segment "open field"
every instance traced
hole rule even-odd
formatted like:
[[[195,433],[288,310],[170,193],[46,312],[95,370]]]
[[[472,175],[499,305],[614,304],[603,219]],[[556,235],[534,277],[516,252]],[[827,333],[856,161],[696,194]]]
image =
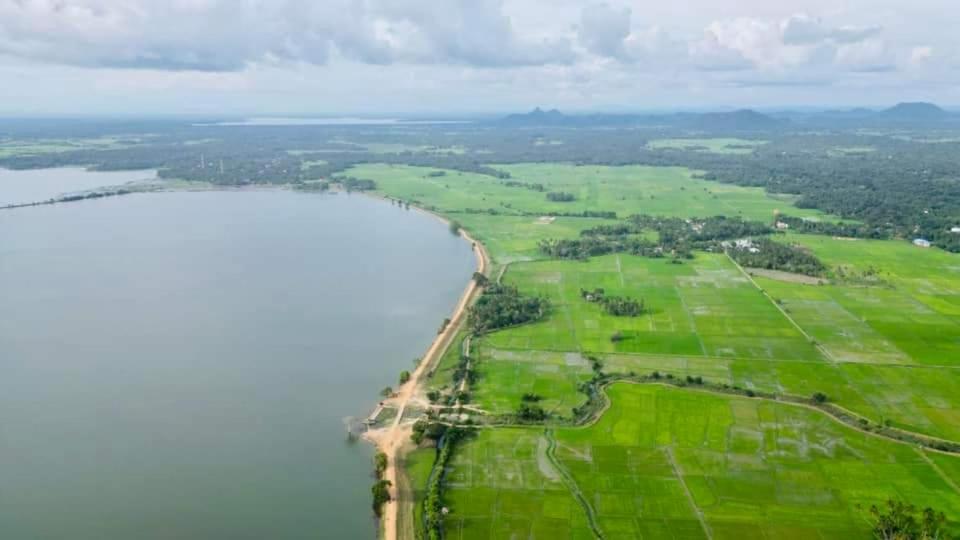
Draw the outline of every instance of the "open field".
[[[571,408],[582,405],[586,400],[586,396],[578,391],[578,385],[592,377],[590,362],[578,353],[546,351],[483,349],[476,362],[477,381],[473,386],[472,402],[479,407],[490,412],[503,414],[515,411],[525,393],[536,394],[543,399],[537,404],[551,413],[561,417],[570,417]]]
[[[824,216],[791,207],[790,200],[770,197],[759,191],[697,180],[684,169],[641,167],[579,167],[562,164],[500,165],[514,180],[576,195],[568,204],[546,201],[543,191],[509,186],[490,176],[447,171],[445,175],[429,175],[434,169],[373,165],[352,168],[350,175],[377,180],[380,193],[427,207],[456,220],[488,247],[498,265],[508,264],[502,280],[526,294],[549,297],[552,309],[544,320],[495,332],[474,340],[470,405],[498,415],[515,411],[525,393],[537,394],[557,422],[587,399],[577,388],[593,374],[588,357],[599,358],[604,374],[659,373],[696,377],[765,392],[808,396],[821,391],[834,403],[877,422],[936,437],[960,440],[960,303],[960,265],[954,255],[900,241],[855,241],[789,233],[775,239],[807,246],[829,269],[823,281],[767,272],[744,273],[724,255],[699,252],[681,264],[623,254],[599,256],[583,261],[547,259],[535,247],[540,240],[578,237],[580,231],[612,220],[545,216],[551,212],[615,211],[621,218],[634,213],[687,217],[723,214],[767,221],[776,211],[816,218]],[[865,537],[865,522],[855,507],[896,495],[958,515],[960,496],[943,478],[958,482],[960,467],[954,457],[930,454],[848,429],[817,412],[793,406],[672,388],[618,384],[610,388],[612,407],[596,426],[586,429],[556,428],[556,455],[590,502],[605,537],[775,538]],[[487,428],[455,452],[444,487],[444,502],[452,511],[445,530],[450,538],[591,538],[587,515],[560,471],[547,456],[551,435],[542,428]],[[646,311],[638,317],[614,317],[581,297],[581,289],[644,300]],[[428,387],[449,390],[460,350],[445,355]]]
[[[542,322],[499,332],[489,337],[488,342],[497,348],[596,352],[631,352],[740,358],[784,359],[823,362],[822,356],[736,268],[725,256],[704,253],[683,264],[672,264],[666,259],[652,259],[622,254],[591,258],[587,261],[545,261],[512,265],[504,279],[531,294],[538,294],[550,298],[554,311]],[[604,313],[599,305],[582,300],[580,291],[603,287],[607,294],[644,300],[648,312],[638,317],[617,317]],[[622,339],[616,342],[610,338],[618,332]]]
[[[696,179],[688,169],[673,167],[626,166],[622,167],[594,166],[578,166],[567,164],[533,164],[499,165],[495,167],[511,174],[511,181],[543,185],[546,191],[561,191],[574,194],[576,200],[569,202],[552,202],[547,200],[544,192],[506,185],[504,180],[485,175],[448,171],[442,176],[429,176],[435,169],[418,167],[373,164],[353,167],[347,171],[346,175],[376,180],[380,192],[390,196],[433,207],[444,213],[455,213],[470,209],[476,211],[494,211],[501,214],[600,211],[612,211],[623,217],[641,213],[645,214],[683,217],[725,215],[770,221],[777,209],[801,217],[822,217],[823,213],[793,207],[789,201],[771,197],[758,188],[748,188]]]
[[[584,509],[571,494],[577,489],[592,509],[604,538],[868,538],[864,509],[894,496],[943,509],[953,520],[960,516],[960,494],[946,479],[960,474],[960,458],[933,453],[924,454],[908,445],[891,442],[842,426],[819,412],[792,405],[662,386],[619,383],[607,389],[612,405],[595,424],[586,428],[558,428],[553,435],[539,427],[483,430],[460,446],[447,471],[445,501],[450,510],[445,529],[451,538],[591,538]],[[564,482],[564,472],[575,482],[571,486]],[[556,441],[551,460],[551,435]]]
[[[594,538],[587,525],[585,516],[546,455],[549,443],[541,428],[505,428],[494,430],[481,430],[457,451],[446,471],[444,504],[451,510],[445,521],[445,538],[456,540],[524,538],[586,540]]]
[[[865,522],[857,505],[868,506],[893,496],[942,509],[954,519],[960,516],[960,494],[939,476],[918,451],[908,445],[889,442],[843,427],[820,413],[795,406],[665,387],[618,384],[608,389],[613,405],[595,425],[585,429],[559,429],[557,456],[593,504],[606,538],[631,538],[663,535],[669,531],[683,531],[682,538],[866,538]],[[957,458],[943,458],[951,466],[956,466]]]

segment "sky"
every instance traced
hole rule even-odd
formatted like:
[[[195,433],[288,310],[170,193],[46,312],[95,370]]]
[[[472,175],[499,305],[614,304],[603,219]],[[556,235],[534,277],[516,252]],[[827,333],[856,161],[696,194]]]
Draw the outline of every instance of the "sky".
[[[888,106],[901,101],[928,101],[960,107],[960,6],[949,0],[608,0],[599,2],[568,0],[0,0],[0,115],[106,115],[167,114],[190,115],[428,115],[489,114],[543,107],[571,111],[637,111],[760,108]]]

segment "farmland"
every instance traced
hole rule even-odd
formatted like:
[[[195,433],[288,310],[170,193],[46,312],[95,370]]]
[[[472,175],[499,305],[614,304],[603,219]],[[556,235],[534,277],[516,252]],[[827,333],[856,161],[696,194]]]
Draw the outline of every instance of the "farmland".
[[[510,176],[509,181],[486,175],[403,166],[361,165],[347,171],[353,177],[374,179],[382,195],[424,207],[457,221],[488,249],[495,264],[491,275],[527,294],[549,299],[550,310],[542,320],[475,337],[471,345],[470,406],[493,418],[509,418],[530,395],[549,416],[545,426],[484,428],[458,446],[444,473],[445,534],[450,538],[591,538],[596,534],[584,509],[585,500],[604,539],[672,536],[685,538],[864,537],[863,506],[900,496],[960,517],[960,495],[947,480],[960,472],[957,458],[918,449],[844,426],[824,413],[798,406],[681,388],[619,383],[608,387],[610,407],[588,428],[568,428],[588,399],[582,388],[598,375],[611,379],[655,372],[681,380],[688,377],[770,395],[809,396],[818,393],[869,422],[948,440],[960,441],[960,402],[954,390],[960,383],[960,266],[953,255],[895,240],[871,241],[786,233],[773,238],[816,255],[828,271],[819,279],[741,268],[723,253],[696,252],[688,261],[617,253],[576,260],[551,259],[537,248],[542,240],[577,239],[583,230],[616,223],[633,213],[690,219],[721,215],[768,222],[779,212],[821,220],[839,220],[754,189],[699,180],[693,172],[678,168],[577,166],[562,164],[496,165]],[[636,317],[617,316],[584,299],[584,291],[602,290],[609,295],[641,301],[645,309]],[[449,393],[462,351],[447,352],[427,387]],[[572,201],[554,202],[543,192],[570,192]],[[571,217],[582,212],[614,212],[608,217]]]

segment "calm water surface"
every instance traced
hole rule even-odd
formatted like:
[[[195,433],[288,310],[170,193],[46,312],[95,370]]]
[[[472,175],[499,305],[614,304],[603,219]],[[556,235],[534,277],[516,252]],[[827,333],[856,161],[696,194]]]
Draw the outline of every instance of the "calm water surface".
[[[0,168],[0,206],[38,202],[47,200],[66,193],[88,190],[101,187],[121,185],[128,182],[156,178],[157,174],[156,170],[114,171],[105,172],[91,171],[76,167],[63,167],[65,168],[25,170],[12,170]]]
[[[0,539],[222,539],[373,538],[369,494],[372,448],[346,442],[343,418],[368,413],[382,387],[395,383],[397,373],[426,350],[441,320],[450,313],[475,265],[470,247],[429,216],[356,195],[320,195],[265,191],[146,194],[0,212]]]

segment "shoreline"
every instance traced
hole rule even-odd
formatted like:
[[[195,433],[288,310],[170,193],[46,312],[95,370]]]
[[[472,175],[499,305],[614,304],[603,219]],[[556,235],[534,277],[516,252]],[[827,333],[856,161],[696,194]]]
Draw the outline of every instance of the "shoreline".
[[[361,438],[373,444],[377,451],[384,453],[387,458],[387,466],[383,473],[383,478],[391,483],[389,490],[391,499],[385,503],[380,521],[380,537],[386,540],[396,540],[398,536],[399,501],[398,460],[403,454],[405,443],[409,441],[410,424],[403,426],[403,418],[406,408],[423,390],[422,383],[433,364],[440,360],[464,322],[467,309],[474,301],[481,289],[471,277],[454,309],[448,324],[433,340],[416,368],[411,374],[410,380],[399,388],[395,395],[382,401],[374,410],[389,404],[398,411],[389,426],[365,432]],[[461,228],[457,236],[470,243],[477,263],[476,272],[484,274],[489,270],[491,262],[485,246],[474,238],[465,230]],[[409,206],[448,225],[452,220],[418,206]],[[364,195],[382,200],[388,199],[380,194],[360,192]]]

